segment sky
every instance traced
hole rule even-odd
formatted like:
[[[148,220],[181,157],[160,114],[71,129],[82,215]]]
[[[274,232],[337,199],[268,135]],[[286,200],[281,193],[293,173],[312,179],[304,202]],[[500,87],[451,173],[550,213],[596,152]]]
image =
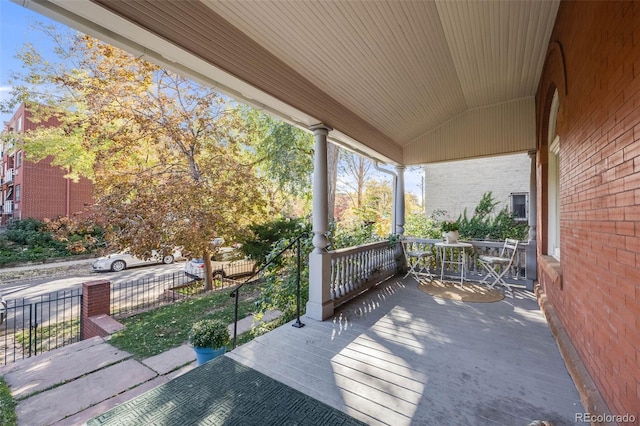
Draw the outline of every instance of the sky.
[[[39,46],[44,50],[52,51],[51,42],[39,32],[31,30],[31,25],[37,22],[41,22],[47,24],[55,24],[65,28],[65,26],[49,19],[26,8],[7,0],[0,0],[0,100],[4,100],[8,98],[10,89],[9,82],[11,72],[20,71],[22,70],[21,62],[14,57],[25,43],[31,43],[35,46]],[[11,118],[12,114],[0,113],[0,121],[3,123]]]
[[[22,71],[21,62],[15,58],[16,54],[25,43],[30,43],[37,47],[43,55],[52,50],[51,42],[38,31],[29,30],[31,26],[36,22],[59,25],[62,29],[67,27],[8,0],[0,0],[0,100],[7,99],[10,89],[9,82],[11,71]],[[423,174],[422,168],[408,167],[405,171],[405,190],[418,196],[419,201],[421,201],[421,194],[420,185]],[[390,176],[372,170],[372,174],[376,179],[390,181]],[[11,119],[12,114],[0,113],[0,124]],[[389,165],[384,168],[394,170]]]

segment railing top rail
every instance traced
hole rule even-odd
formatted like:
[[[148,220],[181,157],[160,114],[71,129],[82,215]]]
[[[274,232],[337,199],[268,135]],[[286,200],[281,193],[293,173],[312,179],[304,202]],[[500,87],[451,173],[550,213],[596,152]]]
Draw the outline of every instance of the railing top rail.
[[[343,248],[335,250],[328,252],[333,256],[337,256],[348,253],[354,253],[368,250],[380,247],[389,246],[393,244],[388,240],[382,240],[377,242],[367,243],[359,246]]]
[[[504,244],[504,240],[464,240],[464,242],[468,242],[474,246],[483,247],[502,247]],[[434,243],[442,241],[441,239],[432,239],[419,237],[408,236],[402,237],[400,241],[404,242],[429,243]],[[518,246],[526,246],[530,244],[529,240],[518,240]]]
[[[441,239],[433,239],[425,238],[410,236],[403,236],[399,241],[413,243],[413,242],[420,243],[433,243],[440,242],[443,240]]]

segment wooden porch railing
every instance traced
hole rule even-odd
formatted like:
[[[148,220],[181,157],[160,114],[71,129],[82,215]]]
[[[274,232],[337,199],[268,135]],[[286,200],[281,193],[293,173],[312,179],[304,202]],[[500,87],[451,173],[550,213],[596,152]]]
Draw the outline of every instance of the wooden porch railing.
[[[355,247],[342,249],[330,252],[331,262],[330,296],[335,306],[339,306],[379,283],[399,273],[405,264],[401,244],[391,244],[388,240]],[[481,266],[477,260],[479,255],[485,254],[492,255],[499,255],[503,245],[502,241],[469,241],[474,248],[465,250],[465,280],[480,281],[485,275]],[[527,282],[527,271],[525,265],[525,253],[529,242],[520,242],[518,248],[515,259],[510,269],[504,277],[505,281],[516,287],[525,287]],[[435,245],[442,240],[434,239],[419,239],[421,250],[432,250],[433,256],[431,271],[436,276],[440,276],[441,266]],[[444,274],[447,278],[460,279],[460,269],[455,266],[444,270]],[[462,251],[454,248],[454,256],[460,256]]]
[[[391,244],[388,240],[359,246],[331,251],[331,269],[330,296],[336,307],[375,285],[395,275],[400,271],[402,256],[400,244]]]

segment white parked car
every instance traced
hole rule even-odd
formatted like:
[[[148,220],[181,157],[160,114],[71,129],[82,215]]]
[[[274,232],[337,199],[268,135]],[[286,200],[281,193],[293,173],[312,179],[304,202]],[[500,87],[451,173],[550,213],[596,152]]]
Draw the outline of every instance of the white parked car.
[[[212,261],[212,275],[214,279],[233,278],[250,275],[255,271],[256,264],[254,261],[246,259],[240,259],[242,260],[226,261]],[[197,259],[192,259],[186,262],[184,272],[188,277],[198,279],[203,279],[204,275],[204,261],[201,257]]]
[[[92,264],[93,271],[111,271],[118,272],[130,267],[144,265],[163,263],[166,264],[171,264],[177,259],[181,258],[180,252],[176,250],[174,253],[161,257],[154,252],[152,257],[146,260],[136,257],[125,251],[97,258]]]

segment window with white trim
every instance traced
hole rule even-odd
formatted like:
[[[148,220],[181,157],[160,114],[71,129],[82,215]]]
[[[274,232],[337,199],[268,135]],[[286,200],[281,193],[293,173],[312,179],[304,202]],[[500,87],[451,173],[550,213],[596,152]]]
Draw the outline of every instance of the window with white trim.
[[[556,133],[556,121],[559,108],[559,99],[557,89],[552,101],[549,119],[548,138],[548,177],[547,181],[548,189],[547,212],[548,227],[547,232],[547,253],[557,259],[560,259],[560,141],[559,137]]]
[[[511,212],[515,220],[520,221],[528,221],[528,193],[512,193],[510,195],[511,203]]]

